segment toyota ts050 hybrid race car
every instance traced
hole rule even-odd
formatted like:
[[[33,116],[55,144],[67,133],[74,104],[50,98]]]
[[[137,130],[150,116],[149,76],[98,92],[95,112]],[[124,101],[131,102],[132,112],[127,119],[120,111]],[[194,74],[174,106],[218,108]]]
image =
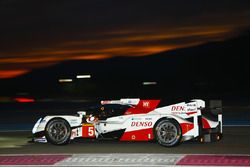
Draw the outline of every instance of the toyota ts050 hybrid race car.
[[[115,100],[101,101],[100,107],[90,114],[85,114],[89,111],[84,111],[78,112],[76,116],[64,115],[47,116],[39,119],[32,129],[34,142],[47,142],[58,145],[68,144],[73,138],[116,139],[123,141],[147,141],[156,140],[161,145],[168,147],[174,146],[184,141],[194,139],[203,142],[219,141],[222,137],[222,113],[219,111],[216,115],[216,117],[212,117],[208,110],[205,107],[205,102],[202,100],[193,100],[187,103],[183,102],[167,106],[159,107],[160,100],[121,99],[119,100]]]

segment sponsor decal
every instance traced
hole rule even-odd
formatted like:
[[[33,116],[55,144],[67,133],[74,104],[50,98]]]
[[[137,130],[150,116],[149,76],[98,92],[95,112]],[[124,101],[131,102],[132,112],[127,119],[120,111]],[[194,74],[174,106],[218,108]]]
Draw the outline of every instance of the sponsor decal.
[[[145,120],[152,120],[152,118],[145,118]]]
[[[185,110],[185,106],[172,106],[171,111],[184,111]]]
[[[77,129],[72,129],[71,135],[71,139],[75,139],[73,138],[78,137],[82,134],[82,128],[75,128]]]
[[[132,118],[132,120],[143,120],[141,118],[135,117],[137,118]]]
[[[154,124],[150,121],[136,121],[138,122],[133,121],[131,124],[131,127],[150,127]]]
[[[196,111],[196,108],[187,108],[187,111]]]
[[[73,139],[78,136],[78,129],[73,129],[71,133],[71,139]]]
[[[197,105],[195,103],[191,104],[193,103],[189,104],[191,103],[187,103],[187,106],[192,107],[193,105],[193,107]]]
[[[144,101],[143,103],[143,107],[148,108],[150,107],[150,105],[149,101]]]
[[[178,115],[179,114],[186,114],[186,112],[174,111],[173,111],[170,113]]]
[[[71,119],[70,122],[70,124],[74,124],[78,123],[78,120],[76,119]]]

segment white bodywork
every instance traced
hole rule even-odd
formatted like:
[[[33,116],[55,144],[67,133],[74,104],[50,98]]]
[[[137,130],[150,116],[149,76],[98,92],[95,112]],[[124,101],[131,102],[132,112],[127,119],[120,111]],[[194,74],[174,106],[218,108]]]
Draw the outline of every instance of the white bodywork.
[[[86,120],[89,123],[93,125],[95,130],[95,137],[97,138],[107,133],[120,130],[125,129],[125,133],[134,132],[139,131],[144,133],[143,129],[144,130],[149,130],[153,128],[157,121],[163,118],[173,119],[177,121],[181,125],[185,128],[185,126],[191,126],[186,128],[189,130],[182,134],[183,140],[188,140],[199,136],[199,132],[198,117],[201,116],[201,110],[205,107],[205,103],[203,100],[195,99],[188,103],[183,102],[163,107],[157,108],[147,113],[140,114],[122,115],[108,118],[105,120],[97,120],[90,115]],[[45,131],[46,126],[49,121],[54,118],[59,117],[65,119],[69,124],[72,129],[71,139],[78,137],[82,137],[82,129],[83,125],[82,120],[85,112],[80,112],[78,116],[59,115],[53,116],[47,116],[42,119],[39,119],[32,130],[33,134]],[[120,99],[122,100],[101,101],[101,104],[116,104],[136,106],[140,101],[140,99]],[[221,124],[220,129],[222,133],[222,117],[220,114],[218,117],[218,122],[216,122],[209,120],[208,121],[210,128],[214,128]],[[145,131],[147,138],[146,140],[150,140],[154,138],[152,132]],[[46,137],[35,138],[35,141],[46,142]],[[193,118],[193,121],[191,122],[186,119]],[[126,136],[122,139],[126,140]],[[133,135],[130,139],[133,140]]]

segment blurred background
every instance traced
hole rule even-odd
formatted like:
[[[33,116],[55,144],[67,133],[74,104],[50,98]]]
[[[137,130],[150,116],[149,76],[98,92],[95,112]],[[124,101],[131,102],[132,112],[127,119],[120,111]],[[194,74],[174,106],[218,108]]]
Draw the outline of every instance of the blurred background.
[[[193,0],[188,2],[180,1],[114,1],[110,0],[104,1],[93,0],[89,1],[36,1],[26,0],[21,2],[17,0],[0,0],[0,17],[1,21],[0,34],[0,120],[1,130],[30,130],[33,124],[38,118],[48,114],[74,114],[80,110],[85,110],[90,106],[98,104],[100,100],[107,99],[133,98],[150,99],[161,99],[165,105],[199,98],[208,101],[212,99],[222,100],[226,115],[228,124],[249,123],[250,81],[249,51],[250,41],[250,5],[247,0],[207,1],[198,2]]]

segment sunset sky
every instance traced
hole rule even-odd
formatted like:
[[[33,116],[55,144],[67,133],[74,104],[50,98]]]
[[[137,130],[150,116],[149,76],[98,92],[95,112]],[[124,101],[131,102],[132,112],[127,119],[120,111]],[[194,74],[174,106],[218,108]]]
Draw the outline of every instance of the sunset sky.
[[[88,59],[102,59],[117,56],[143,56],[155,53],[204,43],[209,41],[222,40],[238,35],[242,31],[250,27],[250,5],[249,0],[179,0],[172,1],[165,0],[72,0],[0,0],[0,78],[8,78],[23,74],[37,68],[45,67],[51,65],[67,60]]]

